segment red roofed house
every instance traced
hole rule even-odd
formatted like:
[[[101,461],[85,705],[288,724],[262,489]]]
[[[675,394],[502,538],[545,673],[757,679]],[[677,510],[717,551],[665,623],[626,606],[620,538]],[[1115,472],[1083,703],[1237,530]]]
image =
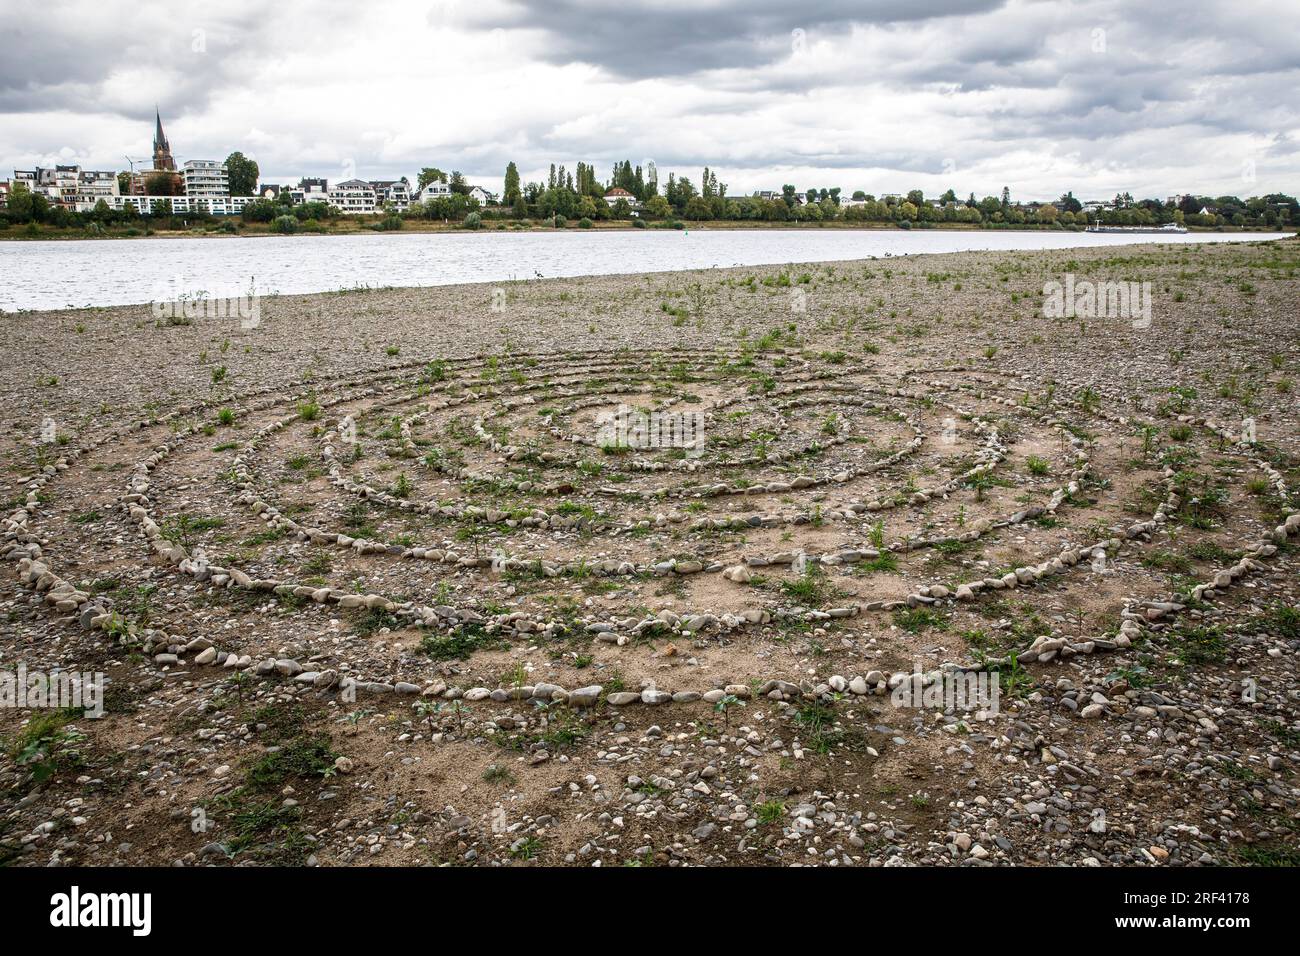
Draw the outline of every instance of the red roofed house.
[[[607,204],[611,207],[615,206],[619,200],[623,200],[627,202],[629,206],[636,207],[639,203],[635,196],[627,190],[620,187],[613,187],[606,192],[603,197]]]

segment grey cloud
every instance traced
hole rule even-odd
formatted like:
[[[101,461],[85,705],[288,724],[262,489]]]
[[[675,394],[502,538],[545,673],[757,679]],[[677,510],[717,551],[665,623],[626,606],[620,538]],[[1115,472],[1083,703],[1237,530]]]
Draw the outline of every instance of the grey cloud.
[[[264,7],[249,0],[235,0],[220,4],[180,4],[144,2],[114,9],[111,17],[96,14],[97,5],[88,5],[81,16],[68,6],[56,17],[46,4],[27,3],[6,15],[6,56],[0,59],[0,114],[60,110],[113,112],[139,122],[151,121],[155,102],[172,118],[183,112],[199,112],[228,85],[239,83],[246,62],[266,54],[278,38],[264,29],[268,18]],[[157,78],[148,89],[109,89],[115,79],[133,72]]]
[[[629,78],[690,75],[719,69],[756,68],[791,54],[795,30],[803,30],[806,42],[816,41],[818,32],[830,34],[856,23],[895,24],[987,12],[1003,6],[1006,0],[815,0],[798,4],[783,0],[732,0],[695,9],[666,9],[664,5],[628,0],[557,0],[548,3],[514,2],[503,10],[470,14],[467,22],[481,27],[539,31],[545,36],[537,55],[551,63],[581,62],[598,65],[614,75]]]

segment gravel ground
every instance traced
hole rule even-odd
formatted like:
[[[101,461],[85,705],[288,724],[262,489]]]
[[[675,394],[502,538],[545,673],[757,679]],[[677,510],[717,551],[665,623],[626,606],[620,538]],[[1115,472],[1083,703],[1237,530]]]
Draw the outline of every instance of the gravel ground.
[[[103,717],[74,709],[0,708],[0,861],[20,865],[1101,865],[1296,864],[1300,737],[1300,428],[1296,242],[940,255],[827,264],[287,297],[264,300],[255,328],[229,318],[157,319],[147,306],[11,315],[1,383],[0,664],[9,672],[103,674]],[[1045,282],[1150,282],[1151,317],[1055,318],[1045,306]],[[657,413],[703,428],[697,447],[641,447],[635,427]],[[944,700],[944,689],[982,687],[979,700]]]

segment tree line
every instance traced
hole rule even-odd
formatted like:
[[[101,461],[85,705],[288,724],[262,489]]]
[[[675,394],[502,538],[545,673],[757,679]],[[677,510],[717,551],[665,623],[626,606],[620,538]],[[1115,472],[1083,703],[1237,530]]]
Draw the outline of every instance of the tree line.
[[[421,169],[414,188],[416,193],[434,181],[448,184],[448,193],[400,210],[387,205],[376,210],[378,220],[371,228],[400,228],[403,219],[441,220],[477,227],[485,220],[535,220],[589,224],[603,220],[672,221],[855,222],[893,223],[905,229],[949,223],[989,227],[1027,226],[1073,228],[1096,222],[1107,225],[1158,226],[1173,222],[1205,227],[1255,227],[1283,229],[1300,224],[1300,205],[1294,197],[1278,193],[1249,198],[1184,195],[1171,202],[1119,193],[1100,208],[1087,208],[1070,191],[1049,203],[1014,203],[1008,186],[997,196],[959,198],[952,188],[932,200],[917,188],[905,194],[872,195],[858,189],[846,197],[841,187],[798,188],[786,183],[779,192],[733,196],[714,170],[705,166],[698,180],[671,172],[662,183],[653,161],[640,166],[626,160],[614,163],[609,178],[600,178],[594,165],[579,161],[574,169],[552,163],[545,180],[524,183],[513,160],[504,171],[504,188],[498,203],[481,208],[462,172],[430,166]],[[167,204],[141,217],[134,209],[112,210],[102,200],[91,212],[75,212],[51,203],[43,196],[16,190],[0,215],[0,229],[12,224],[39,223],[60,227],[130,225],[138,219],[171,219]],[[281,232],[318,228],[339,212],[321,201],[294,205],[287,189],[276,198],[260,198],[248,204],[241,215],[245,221],[270,223]],[[258,164],[235,151],[226,159],[232,195],[251,195],[257,186]],[[175,175],[157,172],[153,195],[169,195]],[[611,205],[605,196],[616,187],[628,194]],[[191,213],[186,220],[206,218]]]

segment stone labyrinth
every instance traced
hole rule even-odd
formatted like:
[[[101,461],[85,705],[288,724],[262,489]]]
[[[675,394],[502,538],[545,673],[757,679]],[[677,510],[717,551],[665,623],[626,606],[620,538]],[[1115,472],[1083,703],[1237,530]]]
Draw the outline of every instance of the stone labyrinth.
[[[54,611],[153,657],[158,666],[203,665],[313,684],[327,692],[568,701],[573,706],[687,703],[733,696],[884,692],[920,659],[930,668],[1005,666],[1125,646],[1145,628],[1166,626],[1191,600],[1208,602],[1259,569],[1300,526],[1300,513],[1269,522],[1232,505],[1251,486],[1290,502],[1283,479],[1243,436],[1241,422],[1209,422],[1178,406],[1149,407],[1091,388],[963,367],[886,370],[836,354],[795,356],[757,350],[531,355],[394,364],[358,380],[318,379],[286,391],[224,396],[44,453],[42,469],[25,484],[26,502],[4,520],[4,554]],[[621,404],[647,412],[703,412],[703,453],[602,444],[598,424]],[[146,567],[192,590],[189,620],[141,621],[96,580],[129,579]],[[833,648],[842,628],[869,636],[880,666],[809,682],[795,661],[811,647]],[[46,495],[73,479],[98,514],[129,515],[128,534],[117,536],[45,506]],[[347,624],[336,649],[283,657],[284,619],[267,635],[268,609],[285,611],[309,644],[332,616]],[[551,673],[503,680],[500,665],[520,645],[551,655]],[[1173,535],[1202,555],[1192,569],[1166,573],[1157,559]],[[711,648],[722,656],[708,672],[692,669],[686,659]]]

